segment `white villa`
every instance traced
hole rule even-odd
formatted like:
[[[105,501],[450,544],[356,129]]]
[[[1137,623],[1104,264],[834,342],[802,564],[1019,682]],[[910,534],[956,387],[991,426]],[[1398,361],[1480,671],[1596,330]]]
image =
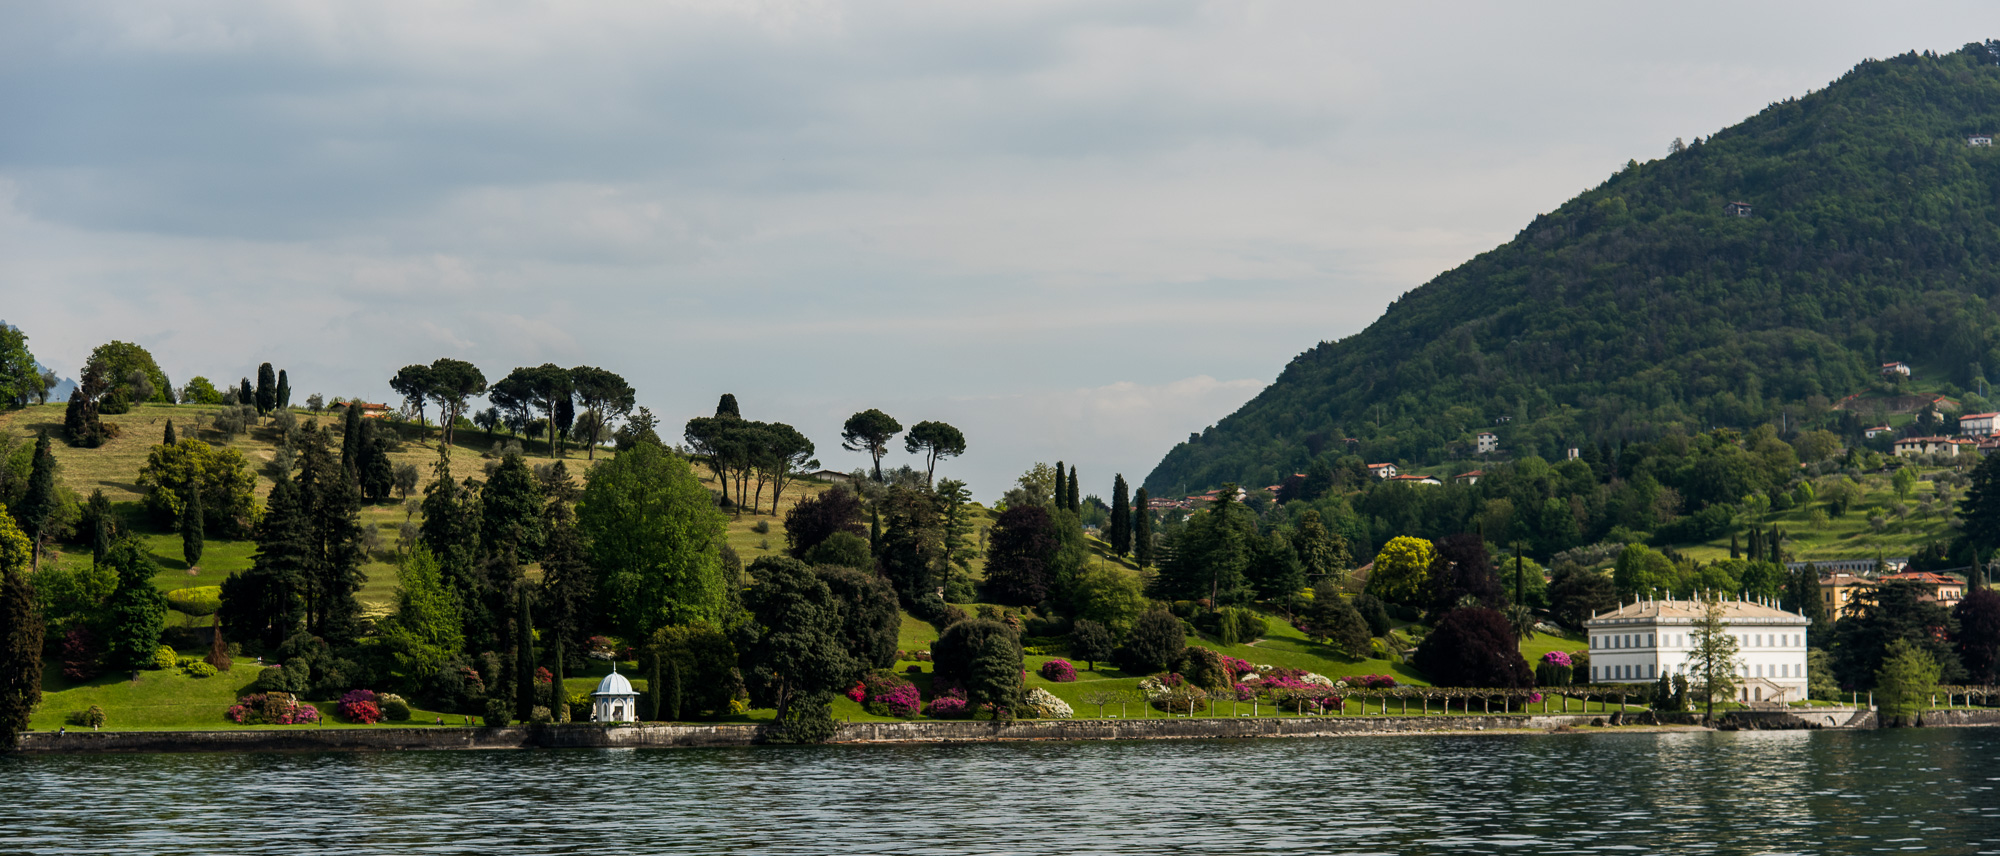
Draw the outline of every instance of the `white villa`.
[[[1706,606],[1702,601],[1641,600],[1595,616],[1585,622],[1588,638],[1592,683],[1618,683],[1656,680],[1662,674],[1690,674],[1687,662],[1693,646],[1692,630]],[[1722,602],[1724,624],[1738,643],[1739,700],[1746,702],[1780,702],[1804,700],[1807,696],[1807,618],[1762,603],[1737,600]]]
[[[1477,436],[1477,453],[1482,454],[1489,454],[1498,450],[1498,436],[1492,432],[1480,432]]]
[[[1964,436],[1989,436],[2000,435],[2000,412],[1989,412],[1961,416],[1959,420],[1959,435]]]
[[[604,678],[592,696],[592,722],[637,722],[638,696],[627,679],[616,672],[614,663],[612,672]]]

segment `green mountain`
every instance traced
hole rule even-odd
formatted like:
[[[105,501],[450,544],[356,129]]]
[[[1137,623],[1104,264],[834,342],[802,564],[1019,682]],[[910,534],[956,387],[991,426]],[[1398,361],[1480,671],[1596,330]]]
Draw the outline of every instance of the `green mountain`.
[[[1915,388],[1950,394],[1985,410],[1986,380],[2000,361],[2000,147],[1971,145],[1970,136],[2000,131],[2000,41],[1945,54],[1911,54],[1861,64],[1824,90],[1776,103],[1741,123],[1656,161],[1635,163],[1528,225],[1514,239],[1403,295],[1364,331],[1296,356],[1272,385],[1234,414],[1172,449],[1144,482],[1157,496],[1232,482],[1269,485],[1321,454],[1354,452],[1367,460],[1421,464],[1473,457],[1476,432],[1494,430],[1506,455],[1555,457],[1565,447],[1770,423],[1825,427],[1855,438],[1870,414],[1832,407],[1850,394],[1895,391],[1877,367],[1902,360],[1916,367]]]

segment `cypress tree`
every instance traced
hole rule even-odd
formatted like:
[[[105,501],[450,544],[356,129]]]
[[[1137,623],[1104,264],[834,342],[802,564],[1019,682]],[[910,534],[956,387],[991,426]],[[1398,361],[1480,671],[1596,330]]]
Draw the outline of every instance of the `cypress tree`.
[[[58,500],[55,481],[56,462],[51,449],[48,434],[44,431],[39,433],[34,451],[27,490],[23,499],[20,522],[30,542],[31,564],[38,569],[41,546],[46,539],[44,530],[56,510]]]
[[[94,490],[86,505],[86,514],[92,525],[93,564],[102,563],[114,537],[116,525],[112,513],[110,501],[104,495],[101,489]]]
[[[291,391],[287,374],[284,370],[279,370],[277,378],[274,403],[276,408],[288,408]]]
[[[719,417],[740,418],[740,409],[734,394],[721,394],[714,416]]]
[[[305,622],[305,579],[310,563],[310,544],[298,484],[293,478],[276,482],[268,499],[266,511],[255,529],[256,551],[251,569],[223,579],[219,617],[237,639],[256,639],[273,649],[294,633]]]
[[[352,483],[359,484],[366,430],[359,407],[350,404],[345,410],[342,441],[341,464]]]
[[[188,566],[191,570],[197,566],[204,551],[204,522],[200,491],[197,487],[189,490],[184,503],[179,523],[183,542],[183,555]]]
[[[665,682],[662,692],[662,699],[665,705],[663,721],[679,721],[681,717],[680,704],[682,695],[681,678],[678,662],[670,660],[665,665]]]
[[[663,685],[660,658],[656,655],[653,659],[652,669],[648,682],[647,690],[649,719],[653,721],[661,721],[664,713],[662,691]]]
[[[27,552],[25,538],[4,514],[0,514],[0,749],[13,749],[17,744],[19,733],[27,728],[30,715],[41,700],[44,626],[33,585],[22,562]]]
[[[565,686],[565,653],[562,637],[557,634],[553,648],[552,689],[553,717],[556,722],[567,723],[571,721],[567,692]]]
[[[1073,513],[1080,514],[1080,493],[1076,468],[1072,465],[1069,472],[1067,488],[1066,508]]]
[[[1052,493],[1052,507],[1058,509],[1067,508],[1067,498],[1066,471],[1064,462],[1059,460],[1055,467],[1055,478]]]
[[[1122,557],[1130,552],[1131,544],[1131,512],[1128,486],[1121,474],[1116,474],[1114,482],[1111,513],[1108,533],[1111,546],[1115,554]]]
[[[163,438],[163,445],[170,446],[176,445],[177,441],[173,420],[169,418],[166,423]]]
[[[1154,549],[1149,504],[1149,492],[1142,486],[1136,493],[1133,512],[1133,554],[1136,562],[1143,568],[1154,564]]]
[[[516,631],[516,651],[517,655],[516,680],[516,718],[524,722],[531,721],[535,698],[535,657],[533,643],[533,635],[528,592],[523,588],[517,596],[518,608]]]
[[[245,377],[240,380],[240,386],[238,392],[238,404],[255,407],[256,397],[249,378]]]
[[[1731,559],[1740,559],[1740,554],[1738,536],[1733,530],[1731,533],[1730,550],[1729,554]]]
[[[264,362],[257,368],[257,380],[254,392],[254,403],[260,416],[268,416],[275,407],[276,397],[276,379],[272,365],[268,362]]]
[[[330,448],[330,440],[323,430],[313,427],[304,430],[297,481],[309,547],[306,579],[308,630],[334,644],[352,640],[361,611],[355,596],[364,580],[360,570],[362,551],[360,545],[361,530],[358,518],[360,495],[354,483],[343,473]]]
[[[1782,535],[1775,524],[1771,528],[1767,541],[1770,555],[1769,559],[1770,563],[1783,567],[1782,546]]]
[[[1763,555],[1762,530],[1753,526],[1748,535],[1748,554],[1752,560],[1761,560]]]

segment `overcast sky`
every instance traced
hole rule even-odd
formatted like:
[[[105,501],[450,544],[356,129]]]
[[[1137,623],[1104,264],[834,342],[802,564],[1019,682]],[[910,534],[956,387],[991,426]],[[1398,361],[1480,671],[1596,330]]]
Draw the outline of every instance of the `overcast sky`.
[[[266,360],[288,369],[297,392],[385,399],[396,367],[447,355],[472,360],[494,379],[523,364],[599,365],[623,373],[671,430],[733,391],[747,417],[793,423],[815,440],[824,464],[848,470],[866,459],[839,449],[839,423],[862,407],[959,425],[971,450],[943,468],[990,502],[1033,461],[1070,460],[1107,500],[1114,471],[1137,483],[1172,444],[1246,402],[1302,349],[1361,330],[1396,296],[1489,248],[1627,161],[1661,156],[1672,138],[1711,134],[1774,101],[1822,87],[1861,60],[2000,36],[1991,4],[1521,4],[1146,2],[192,2],[0,4],[0,316],[26,330],[36,356],[73,377],[93,346],[116,338],[146,345],[173,379],[236,380]]]

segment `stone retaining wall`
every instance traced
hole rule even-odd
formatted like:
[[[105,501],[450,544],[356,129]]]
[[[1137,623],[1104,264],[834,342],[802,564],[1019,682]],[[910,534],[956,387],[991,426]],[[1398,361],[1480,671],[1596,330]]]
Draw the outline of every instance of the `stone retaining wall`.
[[[746,746],[760,742],[763,725],[687,725],[647,724],[608,726],[576,724],[559,726],[487,728],[421,727],[322,728],[196,731],[33,732],[22,735],[22,750],[34,753],[100,753],[457,750],[474,749],[723,747]],[[1546,730],[1565,725],[1586,726],[1594,717],[1578,715],[1500,715],[1289,718],[1081,720],[1026,720],[1010,722],[948,721],[843,723],[831,742],[856,744],[1289,737],[1322,737],[1361,734]]]
[[[1950,727],[1981,726],[2000,725],[2000,709],[1973,709],[1971,710],[1937,710],[1924,712],[1918,716],[1918,726],[1935,727],[1941,726]]]

